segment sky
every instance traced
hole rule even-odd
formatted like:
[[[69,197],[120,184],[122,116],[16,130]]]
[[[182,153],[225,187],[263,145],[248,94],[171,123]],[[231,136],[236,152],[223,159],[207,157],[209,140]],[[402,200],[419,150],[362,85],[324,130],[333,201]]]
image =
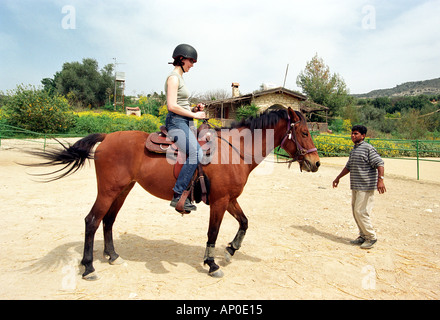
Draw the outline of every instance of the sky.
[[[341,75],[352,94],[366,93],[376,89],[391,88],[405,82],[426,80],[440,77],[440,0],[273,0],[269,1],[249,0],[118,0],[0,0],[0,91],[6,92],[21,84],[40,85],[43,78],[51,78],[67,62],[81,61],[85,58],[96,59],[100,68],[116,62],[116,69],[126,73],[126,95],[137,95],[163,91],[166,77],[172,71],[171,56],[177,44],[188,43],[198,50],[198,63],[183,77],[193,96],[209,91],[224,90],[231,93],[231,82],[239,82],[241,94],[251,93],[265,83],[290,89],[302,92],[296,83],[297,76],[316,54],[329,66],[331,72]]]

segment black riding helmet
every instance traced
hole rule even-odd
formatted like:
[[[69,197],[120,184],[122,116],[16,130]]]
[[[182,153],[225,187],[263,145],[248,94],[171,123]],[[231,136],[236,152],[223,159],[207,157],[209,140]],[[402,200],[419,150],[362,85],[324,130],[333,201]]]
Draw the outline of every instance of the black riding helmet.
[[[181,57],[189,59],[189,58],[194,60],[194,62],[197,62],[197,59],[198,55],[196,50],[191,45],[185,44],[179,44],[174,50],[172,57],[173,59],[177,59],[180,57]]]

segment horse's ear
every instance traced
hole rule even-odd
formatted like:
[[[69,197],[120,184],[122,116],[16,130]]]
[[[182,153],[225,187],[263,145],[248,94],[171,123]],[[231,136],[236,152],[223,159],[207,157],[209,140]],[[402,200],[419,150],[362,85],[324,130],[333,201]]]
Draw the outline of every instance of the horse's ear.
[[[288,113],[291,120],[292,118],[292,122],[296,122],[300,121],[300,119],[296,112],[290,107],[288,107]]]

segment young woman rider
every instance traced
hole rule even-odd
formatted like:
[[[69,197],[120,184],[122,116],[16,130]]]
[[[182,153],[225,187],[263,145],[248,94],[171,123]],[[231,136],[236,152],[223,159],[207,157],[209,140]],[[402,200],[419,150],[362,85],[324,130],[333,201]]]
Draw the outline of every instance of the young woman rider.
[[[200,146],[194,133],[191,129],[193,119],[205,119],[204,105],[200,104],[192,109],[188,100],[189,96],[189,92],[186,86],[183,78],[183,74],[188,72],[197,61],[197,51],[191,46],[187,44],[180,44],[175,49],[172,56],[174,69],[166,79],[165,88],[167,99],[168,114],[166,120],[166,126],[169,135],[177,145],[179,149],[186,151],[187,157],[173,189],[174,196],[170,204],[173,208],[176,206],[182,194],[187,188],[196,169],[203,156]],[[184,211],[193,211],[197,209],[187,197],[184,204]]]

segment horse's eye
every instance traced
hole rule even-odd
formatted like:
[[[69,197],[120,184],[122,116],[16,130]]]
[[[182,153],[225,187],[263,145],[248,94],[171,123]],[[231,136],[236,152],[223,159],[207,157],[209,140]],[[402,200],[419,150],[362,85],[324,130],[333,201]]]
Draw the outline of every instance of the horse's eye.
[[[304,137],[308,137],[308,132],[302,132],[302,134]]]

